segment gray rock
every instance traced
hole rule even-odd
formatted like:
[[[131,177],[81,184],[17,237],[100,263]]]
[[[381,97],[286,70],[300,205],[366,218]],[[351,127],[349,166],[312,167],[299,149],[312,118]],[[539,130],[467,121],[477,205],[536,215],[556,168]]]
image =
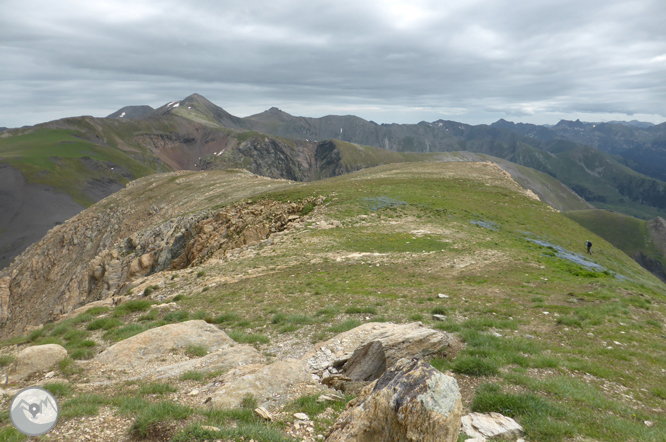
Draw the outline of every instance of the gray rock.
[[[373,341],[360,347],[353,353],[351,358],[346,363],[343,368],[345,373],[351,380],[358,381],[373,381],[379,378],[386,370],[386,356],[383,350],[383,344],[379,341]]]
[[[423,361],[415,360],[401,359],[380,378],[365,388],[357,398],[352,401],[333,426],[331,433],[326,440],[332,442],[453,442],[459,438],[462,403],[456,380],[441,373]]]
[[[244,397],[251,394],[260,404],[275,396],[280,396],[301,385],[313,384],[312,378],[303,361],[291,359],[280,361],[267,365],[246,366],[229,372],[222,376],[221,381],[223,385],[215,391],[212,397],[212,405],[221,408],[232,408],[240,406]]]
[[[472,413],[461,418],[462,430],[469,437],[483,440],[494,437],[513,438],[520,436],[524,430],[516,421],[499,413],[492,412],[488,414],[478,413]]]
[[[23,349],[17,356],[8,369],[8,378],[11,383],[22,379],[32,374],[42,371],[49,370],[59,362],[67,357],[67,350],[62,346],[55,344],[47,344],[45,345],[33,346]]]
[[[157,359],[174,348],[182,348],[192,345],[205,346],[210,352],[235,344],[233,340],[215,326],[202,320],[194,320],[181,323],[167,325],[149,330],[124,340],[108,348],[97,356],[95,360],[104,365],[108,365],[114,369],[126,369]]]
[[[439,321],[445,321],[447,317],[445,315],[439,314],[433,314],[432,316],[434,320]]]

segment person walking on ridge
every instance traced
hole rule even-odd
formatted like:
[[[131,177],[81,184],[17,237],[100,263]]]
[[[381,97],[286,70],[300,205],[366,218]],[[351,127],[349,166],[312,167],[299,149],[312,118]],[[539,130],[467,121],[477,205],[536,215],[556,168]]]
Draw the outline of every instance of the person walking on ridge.
[[[586,242],[587,252],[587,253],[591,255],[592,254],[591,251],[592,244],[589,240]]]

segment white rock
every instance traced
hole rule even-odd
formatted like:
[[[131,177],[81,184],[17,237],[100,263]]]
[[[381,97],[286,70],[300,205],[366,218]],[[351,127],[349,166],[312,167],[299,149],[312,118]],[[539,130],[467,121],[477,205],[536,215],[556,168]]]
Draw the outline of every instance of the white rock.
[[[187,394],[190,396],[195,396],[199,394],[201,392],[197,389],[193,389],[195,390],[189,391],[191,392]]]
[[[445,294],[439,293],[438,296],[438,298],[443,299],[449,298],[449,296]]]
[[[462,417],[461,423],[463,432],[469,437],[482,439],[499,436],[506,437],[517,437],[523,432],[523,428],[513,419],[500,414],[491,412],[490,414],[472,413]]]
[[[297,419],[305,421],[308,421],[309,419],[309,417],[304,413],[295,413],[293,416]]]

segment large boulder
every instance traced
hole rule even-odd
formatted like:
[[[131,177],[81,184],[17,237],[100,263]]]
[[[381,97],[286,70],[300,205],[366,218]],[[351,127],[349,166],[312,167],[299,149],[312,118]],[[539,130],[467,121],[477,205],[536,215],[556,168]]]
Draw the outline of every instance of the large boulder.
[[[131,379],[141,379],[146,378],[161,379],[177,377],[187,372],[192,371],[202,372],[225,371],[242,366],[261,364],[265,363],[265,357],[258,352],[254,347],[247,345],[236,345],[223,348],[209,354],[200,358],[192,359],[175,364],[160,367],[152,371],[145,372]]]
[[[140,368],[144,364],[162,357],[173,349],[185,348],[190,345],[205,346],[210,352],[236,344],[233,340],[215,326],[202,320],[194,320],[181,323],[165,325],[157,328],[151,329],[122,341],[108,348],[96,357],[95,361],[103,365],[108,365],[115,369],[127,369],[136,367]]]
[[[356,372],[354,378],[361,381],[365,378],[376,379],[376,375],[383,373],[382,364],[387,368],[391,367],[396,361],[402,358],[420,358],[437,352],[448,346],[451,340],[450,335],[442,331],[434,330],[417,323],[400,324],[388,323],[366,323],[349,331],[342,333],[323,343],[315,345],[315,349],[305,354],[302,359],[306,361],[309,370],[313,373],[321,375],[330,367],[340,369],[344,366],[346,372]],[[367,364],[362,362],[369,357],[373,361],[367,360]],[[358,364],[371,366],[359,368]]]
[[[23,349],[17,356],[8,369],[8,378],[11,383],[22,379],[34,373],[50,369],[62,360],[67,357],[67,350],[62,346],[55,344],[47,344],[45,345],[33,346]]]
[[[303,361],[291,359],[287,359],[267,365],[246,366],[226,373],[220,380],[222,386],[216,390],[212,397],[212,405],[221,408],[232,408],[240,406],[244,397],[251,395],[261,404],[274,397],[281,396],[304,385],[315,384]]]
[[[377,380],[367,386],[339,417],[326,441],[331,442],[456,442],[460,431],[462,408],[461,396],[456,380],[443,374],[421,360],[400,359]]]

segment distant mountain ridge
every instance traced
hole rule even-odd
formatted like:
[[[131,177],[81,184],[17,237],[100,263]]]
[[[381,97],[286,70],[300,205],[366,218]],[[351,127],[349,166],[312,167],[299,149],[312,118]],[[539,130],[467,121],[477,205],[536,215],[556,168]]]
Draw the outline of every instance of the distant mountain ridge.
[[[559,210],[591,209],[581,197],[599,207],[617,210],[646,219],[666,215],[666,184],[643,176],[617,161],[615,157],[594,148],[561,139],[539,140],[550,133],[548,128],[523,125],[522,130],[539,130],[541,134],[529,137],[513,129],[513,123],[505,122],[505,127],[482,125],[474,126],[447,120],[414,124],[377,124],[355,116],[295,117],[277,108],[244,118],[236,117],[197,93],[182,100],[171,101],[156,109],[149,106],[127,106],[106,118],[80,117],[68,118],[21,129],[8,129],[0,138],[0,163],[6,163],[29,185],[37,184],[63,195],[79,207],[87,206],[117,190],[130,180],[156,172],[174,170],[204,170],[230,168],[243,168],[264,176],[302,181],[316,180],[383,164],[411,161],[492,161],[498,163],[519,182]],[[6,234],[0,238],[0,250],[4,259],[10,259],[19,248],[15,237]],[[43,217],[53,223],[63,222],[70,215],[62,218]],[[39,237],[48,229],[48,225],[35,230]],[[25,205],[16,207],[17,214],[25,213]],[[22,248],[30,242],[24,239]]]

